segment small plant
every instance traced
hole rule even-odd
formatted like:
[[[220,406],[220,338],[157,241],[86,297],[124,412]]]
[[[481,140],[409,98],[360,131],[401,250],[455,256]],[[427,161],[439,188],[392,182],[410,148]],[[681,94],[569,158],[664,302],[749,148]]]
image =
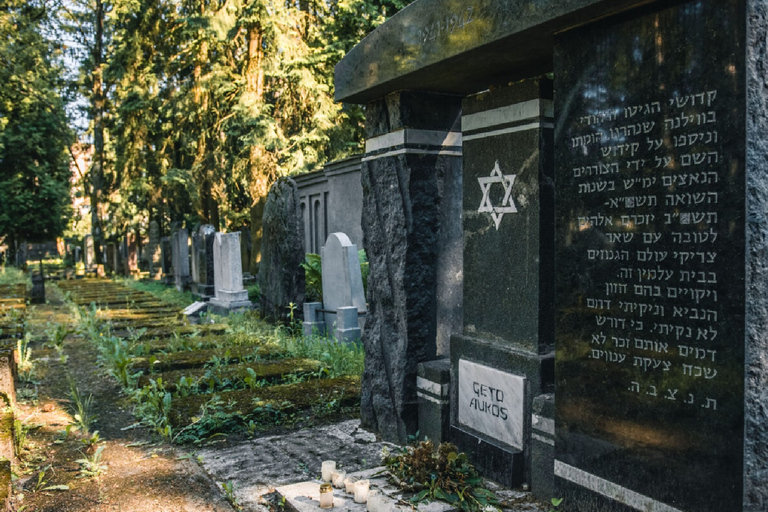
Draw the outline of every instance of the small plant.
[[[133,398],[137,403],[134,413],[141,418],[143,423],[153,428],[159,433],[164,436],[170,438],[171,434],[171,429],[169,415],[172,403],[172,394],[165,389],[162,377],[157,379],[150,379],[150,384],[139,389],[134,393]]]
[[[225,497],[235,510],[240,511],[242,510],[242,506],[238,502],[235,492],[235,486],[234,482],[230,481],[228,482],[223,482],[220,484],[224,492]]]
[[[464,453],[459,453],[452,443],[441,443],[436,452],[432,441],[424,441],[405,448],[399,454],[385,456],[384,463],[391,477],[401,488],[417,492],[410,501],[415,502],[435,500],[444,501],[464,512],[482,512],[489,509],[498,509],[499,502],[493,493],[483,486],[483,481]]]
[[[90,457],[86,456],[81,459],[74,461],[80,465],[79,478],[88,478],[98,476],[106,471],[107,467],[101,463],[103,452],[105,448],[105,445],[100,445]]]
[[[322,302],[322,274],[321,255],[313,253],[307,253],[304,261],[301,265],[305,272],[305,280],[306,298],[308,302]]]
[[[83,397],[78,388],[74,379],[70,377],[69,381],[70,385],[70,397],[72,401],[70,407],[70,411],[73,415],[74,420],[73,424],[82,431],[85,436],[90,436],[91,428],[96,421],[98,416],[93,413],[93,397],[91,393],[87,397]]]
[[[34,372],[34,364],[31,359],[32,350],[30,346],[31,336],[28,332],[24,337],[17,340],[17,350],[19,357],[19,362],[17,366],[19,379],[23,382],[33,382]]]
[[[551,503],[553,507],[549,512],[557,512],[557,507],[563,502],[563,498],[551,498],[550,503]]]
[[[13,438],[14,450],[17,455],[22,453],[26,449],[27,443],[27,434],[30,429],[20,420],[14,418],[13,425],[13,431],[14,429]]]
[[[59,356],[59,359],[62,364],[67,363],[68,357],[64,352],[64,341],[68,335],[74,332],[65,324],[57,324],[46,332],[48,340],[48,345],[56,351]]]

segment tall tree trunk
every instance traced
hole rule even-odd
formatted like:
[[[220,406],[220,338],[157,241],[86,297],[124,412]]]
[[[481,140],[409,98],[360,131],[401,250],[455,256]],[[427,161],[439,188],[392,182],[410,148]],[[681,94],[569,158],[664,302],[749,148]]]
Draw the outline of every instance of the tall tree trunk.
[[[246,71],[246,92],[253,101],[263,104],[264,92],[264,65],[263,32],[261,24],[257,22],[248,28],[248,61]],[[261,146],[255,145],[250,148],[249,155],[249,164],[251,171],[251,184],[250,188],[252,204],[258,203],[261,199],[266,197],[270,183],[269,165],[265,160],[265,149]]]
[[[104,160],[104,113],[106,106],[106,100],[103,88],[103,68],[104,7],[102,0],[96,0],[95,7],[95,22],[93,56],[92,110],[94,150],[93,159],[91,167],[91,226],[95,252],[96,264],[103,264],[102,255],[103,227],[99,213],[99,208],[103,194]]]

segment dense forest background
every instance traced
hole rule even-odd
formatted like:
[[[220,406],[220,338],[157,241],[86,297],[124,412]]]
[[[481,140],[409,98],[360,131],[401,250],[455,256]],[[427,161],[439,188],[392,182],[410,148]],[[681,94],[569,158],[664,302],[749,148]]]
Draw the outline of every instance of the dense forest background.
[[[277,177],[316,169],[322,164],[361,151],[363,112],[360,107],[333,103],[333,72],[335,64],[368,33],[411,0],[0,0],[0,236],[10,248],[17,242],[50,240],[58,236],[92,233],[97,246],[105,239],[132,230],[145,234],[150,221],[157,220],[164,232],[172,221],[211,223],[219,229],[234,229],[250,223],[251,210],[263,203],[269,187]],[[76,191],[73,208],[70,186]]]

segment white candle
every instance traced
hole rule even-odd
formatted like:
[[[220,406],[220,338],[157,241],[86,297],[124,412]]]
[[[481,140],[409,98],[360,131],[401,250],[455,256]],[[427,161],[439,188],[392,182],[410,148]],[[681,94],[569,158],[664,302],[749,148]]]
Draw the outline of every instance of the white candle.
[[[354,494],[355,490],[355,483],[359,480],[355,477],[351,476],[347,478],[346,478],[344,482],[346,487],[346,492],[349,494]]]
[[[369,480],[359,480],[355,483],[354,492],[354,501],[357,503],[366,503],[368,498],[369,490]]]
[[[330,483],[332,478],[332,474],[336,469],[336,461],[323,461],[321,468],[321,474],[323,482]]]
[[[333,471],[332,474],[332,481],[333,487],[340,489],[345,487],[345,483],[344,481],[346,477],[346,471]]]
[[[367,512],[377,512],[381,494],[378,490],[373,489],[369,490],[367,498]]]
[[[330,484],[325,483],[320,485],[320,508],[324,509],[333,508],[333,490]]]

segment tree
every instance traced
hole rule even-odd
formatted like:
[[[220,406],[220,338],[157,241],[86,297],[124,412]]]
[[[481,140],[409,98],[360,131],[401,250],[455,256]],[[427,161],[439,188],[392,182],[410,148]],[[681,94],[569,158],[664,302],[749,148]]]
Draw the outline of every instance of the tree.
[[[53,61],[50,56],[61,56],[61,49],[43,35],[50,14],[44,2],[24,0],[3,0],[0,16],[0,236],[4,236],[11,252],[23,241],[35,242],[52,240],[63,233],[71,213],[69,156],[67,149],[72,140],[61,91],[61,63]]]

